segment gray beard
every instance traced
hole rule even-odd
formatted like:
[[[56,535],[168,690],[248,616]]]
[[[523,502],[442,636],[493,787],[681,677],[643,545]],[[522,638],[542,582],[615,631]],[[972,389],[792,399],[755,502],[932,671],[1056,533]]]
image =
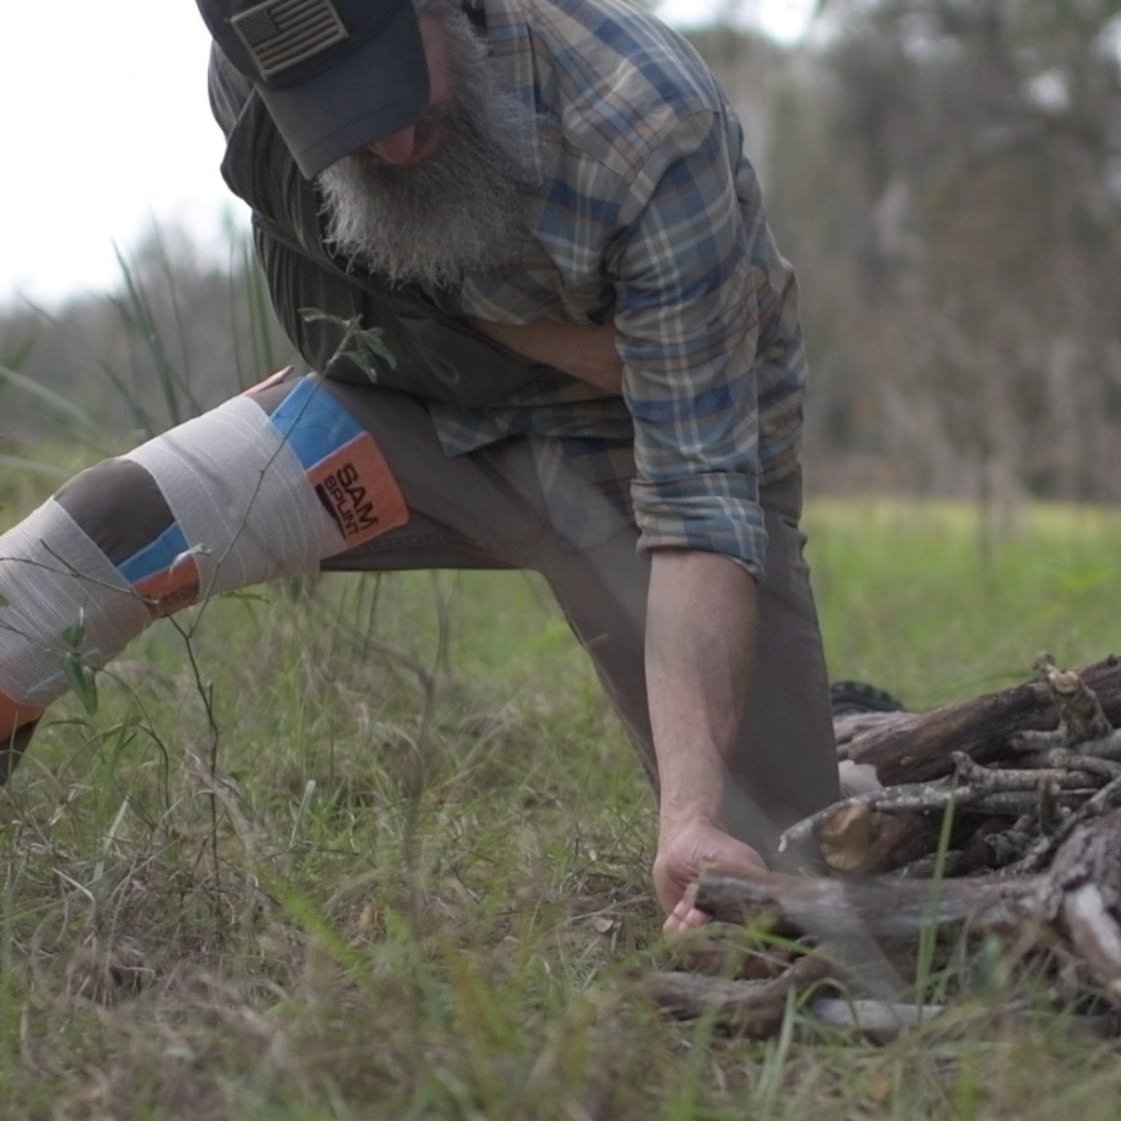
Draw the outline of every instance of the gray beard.
[[[526,237],[528,210],[539,188],[532,157],[533,112],[499,87],[482,45],[462,15],[449,16],[448,32],[456,80],[456,101],[426,118],[445,130],[439,147],[418,165],[392,166],[370,151],[355,152],[327,168],[316,180],[322,194],[327,244],[350,263],[361,261],[396,285],[412,281],[431,288],[456,288],[466,273],[490,269],[515,259]]]

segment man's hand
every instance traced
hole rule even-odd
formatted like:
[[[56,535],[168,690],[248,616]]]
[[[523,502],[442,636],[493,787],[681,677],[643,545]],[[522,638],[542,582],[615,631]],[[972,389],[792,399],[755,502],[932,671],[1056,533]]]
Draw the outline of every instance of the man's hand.
[[[658,899],[668,916],[663,929],[667,935],[708,922],[709,916],[691,905],[684,897],[686,887],[706,869],[715,865],[732,873],[754,873],[766,871],[765,863],[754,849],[705,822],[693,821],[680,827],[662,823],[657,856],[654,863],[653,876]]]

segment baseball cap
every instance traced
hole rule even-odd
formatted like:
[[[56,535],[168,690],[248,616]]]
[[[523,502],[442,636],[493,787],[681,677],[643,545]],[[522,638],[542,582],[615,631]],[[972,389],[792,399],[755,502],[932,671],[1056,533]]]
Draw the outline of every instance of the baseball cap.
[[[218,48],[255,86],[304,177],[311,178],[341,157],[378,138],[389,135],[416,121],[427,109],[429,94],[427,66],[412,0],[197,0],[198,8]]]

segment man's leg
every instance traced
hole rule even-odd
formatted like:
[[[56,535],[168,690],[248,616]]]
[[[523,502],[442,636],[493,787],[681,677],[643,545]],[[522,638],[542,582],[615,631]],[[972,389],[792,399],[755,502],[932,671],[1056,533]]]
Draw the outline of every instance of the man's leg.
[[[616,531],[594,546],[576,550],[566,545],[550,527],[547,501],[539,487],[530,440],[515,439],[452,461],[430,453],[434,439],[423,407],[397,393],[373,397],[363,388],[344,386],[336,390],[379,441],[403,482],[410,509],[425,511],[429,516],[327,562],[327,567],[370,569],[461,566],[473,557],[484,567],[526,567],[543,573],[629,732],[652,783],[657,781],[644,675],[644,640],[649,561],[636,550],[638,533],[632,521],[619,514]],[[771,854],[782,829],[840,797],[825,660],[799,524],[801,509],[801,478],[795,473],[763,492],[768,537],[768,574],[760,588],[757,650],[746,725],[731,768],[726,825],[736,836]]]
[[[439,446],[424,408],[406,395],[341,384],[333,390],[375,437],[399,478],[413,516],[410,523],[324,563],[331,569],[381,570],[420,567],[520,567],[543,573],[629,732],[652,783],[657,783],[644,674],[644,636],[649,560],[637,551],[637,528],[620,513],[616,530],[597,545],[573,550],[551,528],[547,501],[540,490],[531,441],[515,438],[473,454],[447,459],[434,450]],[[839,798],[828,684],[817,616],[802,546],[800,476],[795,473],[764,491],[769,563],[767,576],[760,588],[757,650],[746,725],[731,768],[726,826],[736,835],[771,855],[783,828]]]
[[[648,562],[635,551],[635,527],[620,516],[618,532],[602,543],[580,551],[569,548],[551,528],[529,441],[514,439],[465,457],[445,458],[425,408],[407,395],[377,388],[300,379],[230,403],[151,442],[125,459],[108,461],[80,476],[0,541],[0,747],[9,761],[22,749],[39,714],[66,686],[61,662],[76,652],[93,665],[106,663],[153,619],[215,592],[323,567],[359,571],[435,567],[528,567],[544,573],[655,778],[643,669],[643,641]],[[730,824],[737,834],[769,851],[777,830],[835,797],[836,773],[820,640],[796,527],[799,494],[794,480],[778,489],[767,522],[772,541],[770,575],[761,590],[758,662],[746,733],[734,764]]]
[[[525,566],[550,534],[543,506],[524,497],[533,491],[534,466],[529,448],[446,458],[426,410],[417,400],[391,390],[302,378],[271,385],[234,400],[145,444],[125,457],[106,461],[77,476],[35,512],[0,538],[0,783],[18,759],[44,709],[66,690],[65,660],[77,657],[90,666],[104,666],[153,620],[219,592],[318,569],[491,568]]]
[[[106,461],[80,474],[26,519],[0,537],[0,779],[11,769],[45,708],[66,689],[68,661],[101,667],[154,619],[209,596],[262,581],[314,571],[322,560],[393,530],[409,517],[401,490],[374,439],[315,379],[302,379],[259,395],[238,397],[116,459]]]

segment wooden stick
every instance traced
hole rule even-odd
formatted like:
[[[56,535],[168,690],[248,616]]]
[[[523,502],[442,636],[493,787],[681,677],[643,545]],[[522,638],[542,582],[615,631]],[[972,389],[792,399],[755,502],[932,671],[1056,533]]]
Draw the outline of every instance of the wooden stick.
[[[809,1010],[822,1023],[828,1026],[847,1029],[885,1041],[899,1035],[907,1029],[927,1023],[947,1009],[941,1005],[919,1005],[904,1002],[863,999],[847,999],[831,996],[820,996],[810,1001]]]
[[[988,763],[1007,755],[1009,737],[1028,729],[1055,729],[1056,715],[1052,693],[1045,682],[1028,682],[1014,687],[880,725],[865,732],[848,746],[848,757],[854,761],[873,765],[884,785],[928,781],[948,774],[953,770],[952,751],[962,752],[979,762]],[[1113,656],[1077,672],[1087,688],[1096,693],[1104,716],[1111,724],[1121,724],[1121,658]]]
[[[1062,825],[1052,834],[1041,837],[1028,851],[1022,859],[1006,869],[1008,875],[1017,875],[1034,873],[1047,866],[1060,847],[1080,827],[1096,818],[1108,814],[1121,805],[1121,777],[1112,780],[1085,801],[1063,821]]]
[[[867,804],[840,803],[823,822],[818,835],[819,848],[826,865],[832,870],[849,876],[882,873],[902,866],[930,852],[936,847],[940,829],[939,815],[917,812],[882,812]]]
[[[927,926],[962,923],[968,919],[994,929],[1014,927],[1037,911],[1036,899],[1046,880],[1041,876],[1005,880],[990,876],[933,882],[875,875],[853,881],[758,872],[752,876],[709,875],[701,878],[691,890],[695,906],[719,921],[753,925],[791,936],[812,935],[833,939],[912,940]]]
[[[944,780],[936,782],[907,784],[870,791],[832,805],[792,825],[780,836],[778,852],[796,851],[830,824],[842,807],[868,806],[885,813],[943,811],[950,805],[984,815],[1018,817],[1038,806],[1040,789],[1000,789],[997,781],[985,782],[978,787],[971,783],[956,786]],[[1092,789],[1058,790],[1054,791],[1054,804],[1070,809],[1081,807],[1091,795]],[[1000,775],[1000,771],[992,770],[989,774]]]
[[[1113,725],[1105,714],[1096,691],[1087,684],[1080,673],[1058,669],[1050,655],[1043,654],[1036,661],[1035,668],[1041,673],[1050,691],[1059,715],[1059,729],[1065,733],[1067,744],[1071,746],[1098,740],[1111,734]]]
[[[760,982],[727,980],[684,972],[658,972],[649,979],[648,992],[655,1003],[674,1016],[685,1019],[713,1016],[721,1026],[735,1034],[755,1038],[767,1038],[777,1031],[785,1015],[789,994],[838,975],[838,965],[821,955],[811,954],[799,958],[777,979]]]
[[[963,783],[973,788],[990,792],[1019,792],[1038,791],[1044,783],[1055,782],[1059,789],[1096,788],[1104,784],[1105,780],[1097,768],[1094,773],[1061,767],[1020,768],[990,767],[977,763],[963,753],[954,752],[952,756],[956,773]]]

